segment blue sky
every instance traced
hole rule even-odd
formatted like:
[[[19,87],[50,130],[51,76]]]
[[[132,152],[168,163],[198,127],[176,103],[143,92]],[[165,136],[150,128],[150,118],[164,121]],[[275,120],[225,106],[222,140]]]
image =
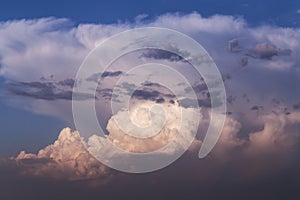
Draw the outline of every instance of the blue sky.
[[[133,20],[137,15],[146,14],[152,18],[168,12],[172,12],[189,13],[195,11],[199,12],[205,17],[216,14],[233,15],[241,15],[251,24],[268,23],[285,26],[292,26],[299,25],[299,16],[296,11],[300,8],[300,4],[299,0],[280,1],[267,0],[263,1],[257,0],[250,1],[244,0],[203,0],[199,1],[195,0],[189,0],[185,1],[177,0],[153,0],[149,1],[131,0],[130,3],[128,1],[116,0],[104,1],[100,0],[74,1],[62,1],[58,0],[48,1],[30,0],[26,1],[16,0],[2,0],[0,10],[0,20],[5,20],[29,18],[37,18],[50,16],[71,18],[76,23],[115,23],[119,21]]]

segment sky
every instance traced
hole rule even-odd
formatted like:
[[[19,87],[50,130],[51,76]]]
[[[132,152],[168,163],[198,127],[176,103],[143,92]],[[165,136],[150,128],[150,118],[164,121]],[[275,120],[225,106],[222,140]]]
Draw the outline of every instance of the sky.
[[[150,199],[194,199],[200,197],[214,199],[298,199],[297,189],[300,179],[299,169],[300,103],[300,58],[300,4],[300,0],[280,1],[215,0],[207,1],[172,1],[164,0],[142,1],[133,0],[129,2],[117,0],[105,1],[30,1],[2,0],[0,8],[0,124],[1,129],[0,150],[0,195],[1,199],[48,199],[59,198],[63,194],[70,199],[89,198],[127,199],[146,195]],[[98,121],[107,136],[99,137],[83,131],[77,132],[72,111],[72,95],[77,71],[84,60],[95,47],[113,35],[130,28],[157,27],[168,28],[185,34],[202,45],[218,68],[225,86],[227,112],[223,114],[226,118],[219,141],[208,156],[203,159],[198,159],[198,152],[204,140],[213,113],[211,102],[214,96],[218,99],[221,93],[211,93],[205,78],[196,74],[184,56],[192,54],[182,47],[166,46],[171,52],[145,49],[128,53],[115,60],[105,72],[91,74],[85,80],[87,84],[96,85],[96,109]],[[129,152],[140,153],[151,151],[168,143],[176,138],[174,131],[180,132],[176,121],[179,107],[186,116],[182,132],[184,139],[173,142],[169,149],[160,149],[155,156],[162,158],[178,153],[188,142],[193,141],[188,150],[176,161],[167,167],[150,173],[134,174],[121,172],[98,162],[100,156],[112,156],[111,165],[129,162],[120,152],[97,147],[97,140],[104,143],[108,140]],[[160,132],[162,136],[140,142],[130,136],[123,137],[124,128],[118,126],[128,117],[124,111],[112,112],[110,104],[120,106],[125,96],[130,94],[132,112],[129,117],[137,123],[144,125],[148,119],[138,115],[155,104],[163,107],[170,113],[165,116],[170,118]],[[143,70],[134,72],[132,66],[154,63],[170,66],[188,79],[186,83],[181,83],[179,77],[163,75],[170,73],[161,69],[152,71]],[[190,94],[191,89],[195,92],[200,112],[196,117]],[[88,93],[77,93],[80,102],[87,102],[91,99]],[[171,91],[163,85],[155,84],[155,76],[170,84]],[[192,134],[196,119],[200,119],[194,140]],[[142,86],[138,86],[140,79],[129,78],[143,74],[141,80]],[[81,144],[80,137],[84,138],[86,145]],[[138,134],[147,134],[139,129]],[[119,95],[113,94],[115,87]],[[99,77],[103,83],[96,83]]]
[[[133,23],[138,15],[145,15],[145,21],[150,21],[155,19],[161,15],[168,13],[184,13],[198,12],[204,17],[208,17],[217,14],[239,16],[246,20],[249,26],[254,26],[262,24],[267,24],[285,27],[299,27],[297,23],[300,19],[299,11],[299,1],[290,1],[286,2],[280,1],[275,2],[271,1],[195,1],[190,1],[183,3],[180,1],[158,1],[157,0],[144,2],[138,1],[131,1],[130,5],[122,1],[87,1],[83,2],[79,1],[74,1],[71,3],[67,1],[47,1],[43,2],[37,1],[2,1],[0,11],[0,20],[4,22],[6,21],[28,19],[36,19],[45,17],[66,18],[70,21],[70,26],[82,23],[97,23],[104,24]],[[14,108],[14,106],[10,106],[6,103],[1,103],[1,110],[4,110],[5,115],[1,115],[1,122],[3,133],[6,136],[1,141],[1,156],[12,156],[22,149],[25,148],[32,151],[36,151],[38,147],[42,147],[50,141],[54,141],[57,136],[52,134],[59,132],[63,123],[56,119],[46,116],[42,116]],[[26,142],[27,136],[23,134],[24,129],[33,136],[29,140],[39,138],[36,145],[32,145],[30,141]],[[23,117],[25,114],[28,121],[35,121],[38,126],[29,126],[27,121]],[[12,118],[19,122],[17,126],[12,126]],[[47,134],[40,134],[47,125]],[[44,121],[48,122],[40,127],[40,123],[45,123]],[[5,101],[5,97],[3,97],[1,102]],[[19,145],[20,149],[14,147]],[[37,119],[42,121],[38,123]],[[46,119],[41,120],[41,117]]]

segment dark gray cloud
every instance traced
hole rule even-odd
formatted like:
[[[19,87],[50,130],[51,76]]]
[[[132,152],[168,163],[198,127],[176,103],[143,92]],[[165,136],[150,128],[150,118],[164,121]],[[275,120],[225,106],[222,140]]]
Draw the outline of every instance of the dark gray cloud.
[[[138,99],[145,100],[155,100],[161,96],[161,93],[157,91],[153,91],[141,90],[137,89],[139,90],[135,90],[132,96]]]
[[[169,90],[163,86],[157,83],[147,81],[142,84],[143,86],[139,88],[133,92],[132,97],[135,98],[142,100],[150,100],[155,101],[158,103],[162,103],[168,100],[175,99],[176,99],[176,95],[174,94]]]
[[[108,71],[106,71],[102,73],[101,77],[105,78],[106,77],[116,77],[122,75],[123,72],[121,71],[116,71],[112,72]]]
[[[240,66],[244,67],[248,65],[249,60],[248,58],[250,57],[256,59],[271,60],[275,56],[289,56],[293,53],[291,49],[281,49],[277,47],[277,46],[270,43],[261,43],[257,44],[253,47],[248,48],[244,47],[240,44],[240,40],[242,40],[243,39],[236,38],[235,39],[229,40],[228,43],[227,49],[228,51],[234,53],[238,53],[240,52],[245,55],[239,59],[239,62]]]
[[[117,99],[119,98],[118,94],[129,95],[131,95],[131,98],[139,100],[146,100],[153,101],[159,103],[163,103],[167,101],[169,101],[176,98],[176,96],[170,92],[165,89],[164,87],[157,83],[149,82],[147,81],[142,84],[142,86],[138,87],[137,85],[130,83],[124,82],[120,85],[116,85],[114,89],[110,88],[98,88],[97,90],[97,94],[101,96],[100,97],[106,99],[104,100],[109,100],[121,102],[123,100],[121,99]],[[114,98],[112,98],[113,92],[115,90]]]
[[[111,88],[105,88],[103,89],[98,89],[96,90],[97,94],[101,96],[103,98],[107,100],[111,100],[112,95],[113,91]]]
[[[251,110],[256,111],[263,109],[263,106],[261,106],[255,105],[251,107]]]
[[[113,77],[117,77],[123,74],[123,72],[121,71],[106,71],[102,73],[97,73],[92,75],[85,80],[89,81],[98,82],[99,79],[102,78]]]
[[[132,97],[141,100],[147,100],[154,101],[158,103],[163,103],[167,100],[164,98],[176,98],[176,96],[172,94],[166,94],[156,90],[142,89],[138,89],[133,92]]]
[[[134,91],[138,86],[133,83],[123,82],[119,85],[116,85],[115,88],[117,88],[119,90],[123,90],[127,91],[124,93],[128,94],[132,91]]]
[[[244,67],[248,65],[249,59],[248,61],[248,57],[244,56],[245,57],[242,57],[239,61],[240,66]]]
[[[66,86],[71,87],[69,88],[73,88],[75,81],[74,79],[69,79],[71,78],[67,79],[57,82],[57,85]]]
[[[239,44],[239,40],[238,38],[234,38],[234,39],[228,41],[228,51],[233,52],[240,52],[242,50]]]
[[[181,61],[185,62],[185,59],[179,55],[175,54],[175,53],[159,49],[147,49],[149,50],[145,50],[142,54],[141,57],[149,58],[159,60],[168,60],[172,62],[176,62]],[[178,49],[177,48],[173,50],[176,52],[179,52],[184,55],[186,56],[189,54],[186,52],[182,52]]]
[[[187,87],[183,90],[187,93],[191,92],[191,90],[194,90],[194,92],[199,94],[205,92],[209,91],[208,90],[208,89],[207,85],[203,82],[196,84],[194,86],[193,85],[191,89],[191,87]]]
[[[155,83],[147,81],[145,82],[141,85],[148,87],[162,87],[159,83]]]
[[[194,89],[195,93],[200,93],[204,91],[208,91],[208,88],[206,84],[205,83],[201,83],[199,84],[198,84],[194,86],[193,87],[193,91]]]
[[[271,60],[273,56],[278,56],[278,50],[276,46],[271,44],[265,43],[261,43],[263,44],[257,44],[254,48],[250,48],[246,54],[247,55],[253,58],[266,59]]]
[[[281,56],[290,56],[292,54],[292,50],[290,49],[278,49],[278,55]]]
[[[236,97],[235,97],[231,95],[227,97],[227,101],[229,104],[233,104],[233,103],[236,99]]]
[[[14,40],[16,41],[11,41],[7,46],[13,50],[19,53],[25,52],[26,50],[26,45],[24,44],[25,43],[19,40]]]
[[[265,59],[270,60],[275,56],[290,56],[292,52],[290,49],[280,49],[275,46],[275,45],[268,43],[260,43],[262,44],[257,44],[254,48],[250,48],[245,54],[253,58]]]
[[[141,85],[143,86],[138,86],[132,83],[123,82],[121,85],[114,86],[117,91],[116,94],[116,98],[113,98],[113,100],[118,100],[117,94],[131,95],[131,98],[139,100],[148,100],[153,101],[159,103],[163,103],[172,99],[175,99],[176,97],[173,93],[163,86],[157,83],[149,82],[150,81],[146,81]],[[110,94],[110,98],[112,94],[112,89],[111,91],[100,89],[99,91],[102,95],[109,91]],[[120,98],[119,101],[123,101]]]
[[[55,162],[55,161],[49,158],[28,158],[20,160],[18,162],[19,167],[21,164],[23,167],[27,167],[43,165],[51,164]]]
[[[17,82],[7,83],[5,88],[11,93],[15,95],[29,97],[36,99],[47,100],[51,101],[56,100],[72,100],[72,93],[73,95],[72,89],[75,81],[72,79],[67,79],[60,81],[56,82],[52,81],[53,82],[47,81],[49,82],[40,82],[36,81],[32,82]],[[76,94],[77,100],[81,100],[93,98],[93,96],[89,94]]]
[[[299,102],[295,104],[294,103],[293,107],[295,110],[300,109],[300,102]]]

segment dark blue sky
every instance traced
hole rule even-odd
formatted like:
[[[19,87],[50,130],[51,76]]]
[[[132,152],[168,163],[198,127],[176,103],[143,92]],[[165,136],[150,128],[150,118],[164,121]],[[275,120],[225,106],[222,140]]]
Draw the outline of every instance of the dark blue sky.
[[[200,12],[204,17],[216,14],[235,15],[241,15],[251,24],[269,23],[282,26],[299,26],[300,16],[296,11],[300,8],[300,0],[279,1],[269,0],[254,0],[250,1],[244,0],[185,0],[153,0],[149,1],[135,0],[127,1],[117,0],[101,1],[103,0],[69,1],[54,0],[50,1],[30,0],[25,1],[19,0],[2,0],[0,10],[0,20],[5,20],[29,18],[36,18],[52,16],[70,18],[76,23],[88,22],[93,23],[114,23],[119,20],[123,21],[127,20],[132,21],[138,14],[148,14],[152,18],[168,12],[172,12],[189,13],[195,11]]]

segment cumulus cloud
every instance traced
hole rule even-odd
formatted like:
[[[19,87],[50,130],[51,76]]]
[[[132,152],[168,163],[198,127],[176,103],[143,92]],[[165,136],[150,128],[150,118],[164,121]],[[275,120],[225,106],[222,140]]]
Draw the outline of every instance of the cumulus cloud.
[[[94,135],[85,137],[88,149],[92,155],[101,160],[109,166],[113,166],[122,171],[135,172],[144,172],[151,171],[155,168],[160,167],[160,163],[175,159],[185,151],[193,141],[197,131],[198,119],[201,119],[200,113],[193,108],[184,108],[175,103],[174,104],[167,102],[163,103],[159,103],[151,101],[143,101],[127,110],[121,110],[111,117],[107,125],[108,135],[102,136]]]
[[[165,113],[161,115],[163,113],[155,112],[150,115],[148,112],[152,112],[153,106],[158,104],[149,100],[136,106],[130,110],[130,117],[132,121],[137,127],[136,129],[129,125],[132,123],[120,123],[125,120],[124,116],[128,111],[120,111],[109,120],[107,127],[109,133],[106,138],[95,135],[86,138],[82,138],[77,131],[73,131],[69,128],[66,128],[61,131],[57,140],[52,144],[42,149],[36,154],[28,153],[21,151],[17,157],[12,159],[16,164],[20,170],[21,174],[29,176],[34,176],[53,179],[74,180],[101,178],[105,181],[114,173],[94,158],[104,154],[110,158],[112,162],[118,162],[122,161],[125,165],[128,157],[113,151],[103,144],[110,142],[125,151],[137,153],[146,153],[156,151],[156,155],[169,156],[180,150],[187,148],[189,144],[193,141],[193,131],[196,131],[197,123],[195,120],[199,116],[199,112],[191,108],[183,108],[176,104],[168,103],[162,104]],[[147,131],[142,128],[147,127],[150,122],[151,126]],[[165,117],[166,121],[162,124],[162,117]],[[146,135],[150,134],[156,133],[150,137]],[[138,134],[137,137],[128,134]],[[183,120],[182,116],[188,117]],[[167,149],[166,145],[171,145]],[[127,127],[119,126],[122,124]],[[139,138],[145,136],[147,138]]]
[[[117,122],[118,117],[123,119],[124,112],[120,112],[111,118],[107,126],[109,133],[105,138],[94,135],[89,137],[86,145],[77,131],[73,131],[69,128],[63,129],[58,138],[53,144],[42,149],[36,154],[26,153],[23,151],[15,158],[11,158],[9,162],[11,166],[16,166],[22,175],[40,177],[49,179],[71,180],[96,179],[100,180],[101,184],[108,183],[115,175],[114,171],[108,168],[95,159],[90,153],[91,151],[95,155],[102,153],[109,156],[117,158],[116,162],[126,163],[127,157],[119,156],[115,152],[110,149],[105,149],[104,143],[109,141],[118,147],[126,151],[138,153],[150,152],[158,149],[157,153],[161,155],[170,155],[186,145],[186,140],[190,140],[192,136],[188,131],[191,124],[195,122],[192,115],[183,127],[184,135],[178,139],[179,143],[175,142],[171,149],[165,150],[161,147],[173,141],[179,130],[176,114],[174,108],[179,105],[165,104],[174,111],[169,110],[169,118],[161,132],[153,137],[145,139],[138,139],[129,135],[124,134],[123,130]],[[289,167],[297,150],[299,135],[300,112],[295,112],[288,115],[283,114],[270,114],[258,116],[258,127],[254,132],[251,128],[245,136],[245,123],[228,115],[225,124],[217,144],[207,158],[203,161],[198,159],[197,155],[202,142],[201,135],[205,133],[205,128],[209,122],[209,117],[205,116],[200,120],[199,134],[189,148],[188,153],[183,155],[184,163],[189,162],[197,168],[200,167],[202,174],[206,171],[221,174],[228,169],[234,172],[235,180],[250,180],[268,176],[278,172],[285,167]],[[132,120],[142,126],[147,125],[149,119],[143,109],[146,106],[155,104],[152,102],[148,102],[132,111]],[[138,132],[138,134],[146,134],[146,132]],[[193,178],[201,176],[199,175],[193,175]]]
[[[108,174],[108,169],[102,164],[89,154],[84,145],[78,132],[77,131],[73,131],[69,128],[66,128],[61,131],[57,140],[52,144],[40,150],[37,154],[27,153],[25,151],[21,151],[19,155],[14,159],[17,165],[20,169],[22,174],[32,176],[42,177],[46,178],[74,180],[90,179],[100,177],[105,177],[110,174]]]
[[[139,136],[147,135],[147,129],[141,132],[142,129],[135,129],[128,123],[124,123],[127,127],[120,128],[120,121],[125,120],[122,118],[126,117],[127,111],[121,111],[111,118],[108,123],[107,128],[110,134],[109,133],[108,139],[118,146],[128,151],[143,153],[154,151],[162,148],[161,153],[164,153],[164,146],[170,143],[174,142],[173,148],[169,153],[176,151],[176,148],[185,148],[189,140],[192,140],[193,136],[192,130],[196,127],[191,124],[197,124],[195,115],[199,115],[199,113],[192,108],[186,109],[174,103],[174,104],[167,102],[160,105],[164,111],[165,114],[160,113],[156,113],[151,114],[151,108],[158,103],[147,101],[136,105],[129,111],[132,122],[138,126],[151,126],[150,132],[159,131],[152,137],[148,137],[144,139],[128,135],[127,134],[131,132],[135,133],[139,132]],[[164,125],[161,128],[160,124],[165,117]],[[185,115],[187,118],[183,119],[181,118]],[[162,116],[154,116],[160,114]],[[180,139],[175,138],[180,136]]]

